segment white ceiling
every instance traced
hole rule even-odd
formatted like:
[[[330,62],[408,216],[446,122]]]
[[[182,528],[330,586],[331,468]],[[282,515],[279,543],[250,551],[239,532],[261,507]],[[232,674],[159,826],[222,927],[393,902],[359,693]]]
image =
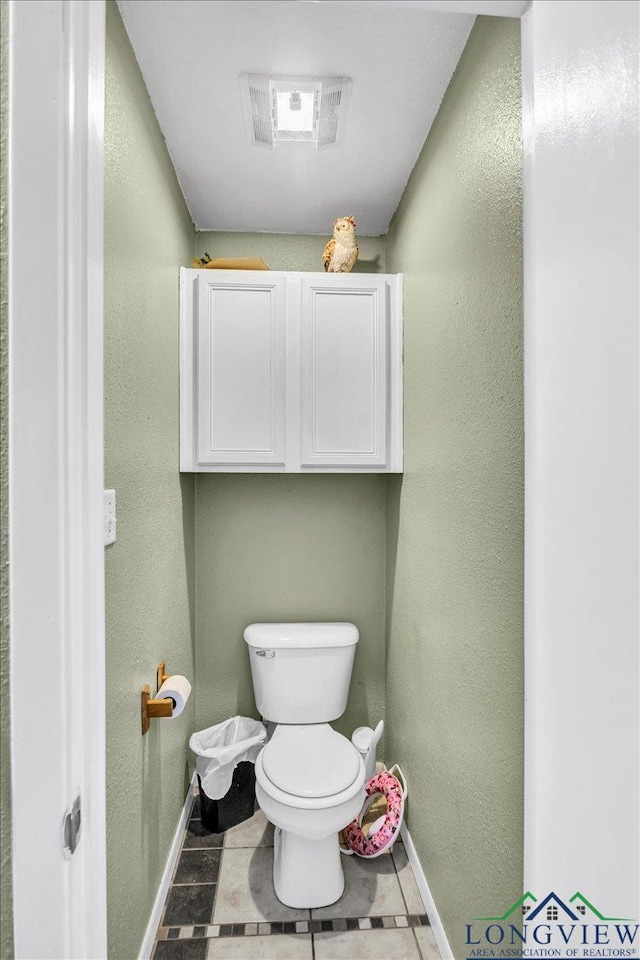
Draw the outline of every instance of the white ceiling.
[[[400,8],[408,8],[432,11],[466,13],[477,15],[483,15],[516,18],[523,16],[531,0],[302,0],[302,2],[344,3],[376,5]]]
[[[474,16],[368,4],[298,3],[287,0],[119,0],[119,6],[179,179],[187,203],[197,229],[328,234],[336,217],[354,213],[361,235],[385,234],[472,27]],[[240,75],[246,71],[285,75],[338,75],[353,78],[344,144],[317,152],[301,144],[280,144],[271,151],[251,144],[242,109]]]

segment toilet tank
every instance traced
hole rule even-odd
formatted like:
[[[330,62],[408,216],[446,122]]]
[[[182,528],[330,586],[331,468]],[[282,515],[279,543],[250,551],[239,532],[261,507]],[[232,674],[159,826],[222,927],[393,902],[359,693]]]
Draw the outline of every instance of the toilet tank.
[[[265,719],[278,723],[298,724],[331,722],[341,716],[346,708],[356,644],[360,638],[356,625],[346,622],[328,623],[252,623],[244,630],[244,638],[248,646],[255,699],[258,710]]]

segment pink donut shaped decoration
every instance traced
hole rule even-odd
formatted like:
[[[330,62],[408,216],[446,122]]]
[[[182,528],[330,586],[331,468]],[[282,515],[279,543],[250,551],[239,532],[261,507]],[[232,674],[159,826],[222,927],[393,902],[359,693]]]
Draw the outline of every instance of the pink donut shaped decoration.
[[[368,799],[359,816],[343,829],[346,844],[358,855],[366,858],[374,858],[384,852],[396,839],[403,820],[405,792],[401,783],[393,774],[386,770],[377,774],[366,784],[365,791]],[[382,794],[386,798],[387,810],[383,824],[373,836],[365,837],[362,832],[360,822],[369,805],[368,800],[376,794]]]

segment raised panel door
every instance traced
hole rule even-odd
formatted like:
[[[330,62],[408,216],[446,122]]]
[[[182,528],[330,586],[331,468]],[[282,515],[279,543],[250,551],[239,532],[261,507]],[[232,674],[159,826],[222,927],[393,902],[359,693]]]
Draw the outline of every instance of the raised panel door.
[[[197,380],[197,461],[202,464],[285,465],[285,345],[284,280],[279,277],[248,281],[234,281],[232,277],[203,273],[198,277]]]
[[[387,458],[387,365],[388,313],[385,280],[369,277],[364,284],[355,277],[331,277],[316,282],[303,280],[302,313],[302,453],[301,468],[386,466]]]

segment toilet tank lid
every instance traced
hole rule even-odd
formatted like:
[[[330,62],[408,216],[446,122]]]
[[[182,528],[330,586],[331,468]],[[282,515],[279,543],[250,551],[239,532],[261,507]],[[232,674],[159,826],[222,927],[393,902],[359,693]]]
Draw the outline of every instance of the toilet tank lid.
[[[248,645],[253,647],[288,648],[337,647],[356,645],[359,638],[359,631],[354,624],[346,622],[314,622],[310,623],[252,623],[244,630],[244,638]]]

